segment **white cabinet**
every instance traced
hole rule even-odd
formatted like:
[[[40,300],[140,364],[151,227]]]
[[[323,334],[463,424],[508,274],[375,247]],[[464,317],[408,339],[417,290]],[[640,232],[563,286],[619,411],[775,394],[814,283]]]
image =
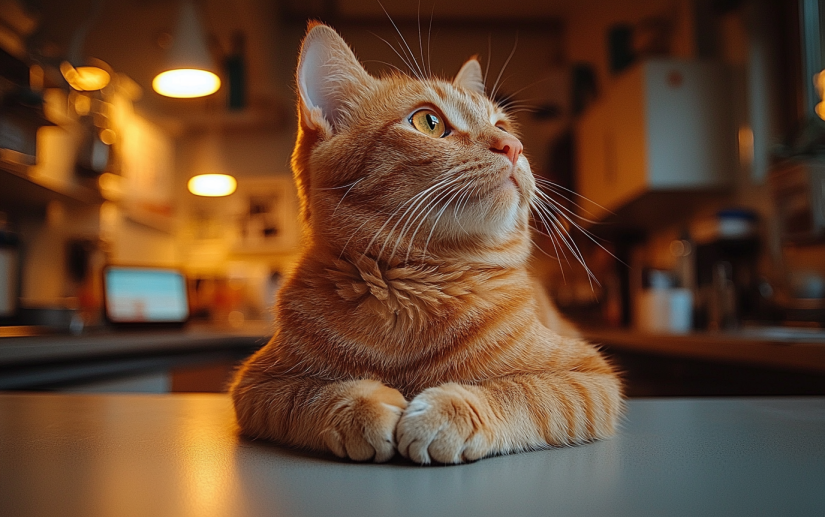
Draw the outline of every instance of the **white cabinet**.
[[[583,205],[601,220],[608,214],[603,210],[617,211],[651,192],[673,193],[722,188],[730,184],[737,164],[737,134],[734,125],[729,69],[721,63],[661,59],[642,62],[625,72],[611,87],[582,117],[577,126],[578,192],[604,209],[586,201]],[[658,217],[654,212],[649,217]]]

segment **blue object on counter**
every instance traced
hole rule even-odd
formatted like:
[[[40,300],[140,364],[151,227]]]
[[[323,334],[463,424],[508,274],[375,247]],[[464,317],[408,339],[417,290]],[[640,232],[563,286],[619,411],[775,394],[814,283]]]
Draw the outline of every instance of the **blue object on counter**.
[[[167,323],[184,323],[189,317],[188,301],[185,276],[176,269],[108,266],[104,271],[104,306],[107,320],[112,323],[136,324]]]

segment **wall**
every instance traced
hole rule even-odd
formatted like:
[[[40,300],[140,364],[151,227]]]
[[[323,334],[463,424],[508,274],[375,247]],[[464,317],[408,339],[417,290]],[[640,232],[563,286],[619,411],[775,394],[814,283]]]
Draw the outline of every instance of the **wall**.
[[[153,265],[175,265],[179,262],[172,225],[162,223],[173,220],[174,214],[165,213],[160,224],[152,219],[150,206],[168,210],[171,205],[173,141],[162,129],[134,113],[130,98],[114,84],[108,93],[97,102],[105,102],[108,106],[112,128],[120,139],[112,147],[113,158],[101,181],[110,180],[102,192],[110,200],[95,202],[82,202],[54,200],[47,205],[45,216],[26,215],[18,222],[23,238],[26,265],[22,285],[22,296],[25,306],[52,306],[66,303],[65,298],[77,297],[79,287],[68,278],[66,268],[66,249],[70,241],[82,240],[89,243],[93,261],[98,269],[104,262],[126,264]],[[75,172],[78,149],[84,133],[70,97],[60,90],[47,91],[45,109],[48,117],[58,125],[42,128],[38,133],[38,151],[37,164],[29,173],[39,181],[64,189],[82,187],[90,192],[97,191],[96,179],[81,179]],[[148,218],[141,213],[150,213]]]

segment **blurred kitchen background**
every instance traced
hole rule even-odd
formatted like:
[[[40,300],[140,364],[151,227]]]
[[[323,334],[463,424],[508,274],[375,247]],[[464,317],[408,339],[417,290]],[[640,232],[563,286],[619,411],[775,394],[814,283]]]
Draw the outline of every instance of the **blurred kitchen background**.
[[[556,227],[569,231],[569,241],[537,233],[533,269],[561,310],[580,325],[586,337],[601,344],[625,372],[630,395],[823,394],[825,386],[825,86],[825,3],[818,0],[455,0],[198,0],[0,0],[0,337],[0,385],[0,389],[52,389],[94,385],[102,389],[219,390],[236,361],[264,342],[280,280],[294,264],[300,244],[296,197],[289,166],[296,128],[293,78],[299,45],[308,20],[327,21],[345,37],[369,71],[379,74],[404,65],[409,53],[439,76],[452,77],[469,56],[478,55],[496,97],[516,113],[527,156],[558,206]],[[108,265],[174,268],[186,273],[190,324],[186,339],[150,330],[159,347],[110,349],[119,338],[104,319],[103,270]],[[193,98],[169,97],[154,78],[180,63],[214,72],[220,83],[215,93]],[[198,190],[197,178],[225,182],[228,194]]]

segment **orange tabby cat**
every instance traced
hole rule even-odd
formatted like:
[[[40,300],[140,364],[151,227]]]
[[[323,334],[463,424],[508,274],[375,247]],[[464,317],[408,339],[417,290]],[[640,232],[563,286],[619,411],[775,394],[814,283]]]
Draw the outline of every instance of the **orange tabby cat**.
[[[418,463],[460,463],[492,455],[588,441],[612,435],[622,406],[620,381],[594,347],[576,337],[564,337],[540,323],[534,285],[525,268],[531,248],[528,213],[537,187],[509,116],[486,97],[479,62],[471,58],[452,82],[399,74],[380,78],[370,77],[338,34],[326,25],[311,25],[301,50],[297,74],[300,124],[292,165],[300,196],[306,243],[298,265],[279,292],[274,338],[243,365],[230,388],[237,417],[244,434],[363,461],[386,462],[397,452]],[[541,318],[564,324],[556,313]]]

